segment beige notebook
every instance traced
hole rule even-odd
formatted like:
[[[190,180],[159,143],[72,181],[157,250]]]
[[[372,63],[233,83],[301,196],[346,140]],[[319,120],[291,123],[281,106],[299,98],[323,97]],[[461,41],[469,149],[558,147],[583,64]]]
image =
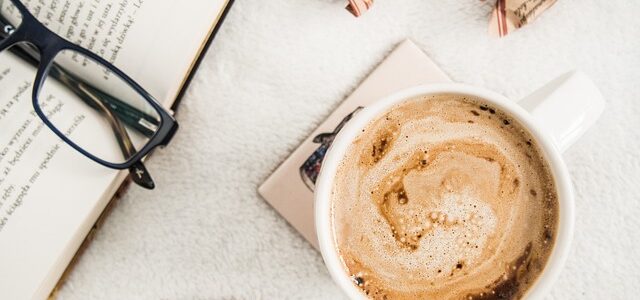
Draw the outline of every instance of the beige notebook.
[[[314,226],[314,208],[313,191],[322,160],[335,135],[355,112],[368,104],[399,90],[422,84],[449,82],[450,80],[444,72],[410,40],[406,40],[398,45],[393,51],[360,85],[274,172],[258,189],[260,194],[295,228],[317,249],[318,244]]]

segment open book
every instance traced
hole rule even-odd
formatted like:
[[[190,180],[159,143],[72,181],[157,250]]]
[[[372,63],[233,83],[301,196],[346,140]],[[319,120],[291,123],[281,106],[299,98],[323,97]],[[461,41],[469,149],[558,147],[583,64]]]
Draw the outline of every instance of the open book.
[[[33,112],[31,93],[35,72],[31,65],[5,50],[0,55],[0,152],[0,299],[43,299],[49,295],[98,219],[127,177],[128,172],[109,169],[94,162],[71,148],[50,131]],[[32,13],[49,28],[67,39],[91,50],[114,64],[135,80],[167,108],[173,108],[181,96],[199,61],[230,5],[231,0],[193,0],[188,2],[168,0],[145,1],[141,0],[92,1],[86,0],[23,0]],[[90,124],[78,123],[73,134],[91,134]],[[0,0],[0,6],[8,0]],[[46,92],[56,94],[55,89]]]

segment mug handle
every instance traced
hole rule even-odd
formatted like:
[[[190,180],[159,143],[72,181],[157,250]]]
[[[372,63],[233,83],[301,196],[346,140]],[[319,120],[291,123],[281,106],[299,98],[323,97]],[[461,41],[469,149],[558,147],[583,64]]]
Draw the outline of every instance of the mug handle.
[[[526,110],[531,114],[535,122],[541,126],[545,132],[549,133],[559,151],[564,152],[593,125],[604,111],[605,103],[601,93],[592,81],[583,73],[579,71],[570,71],[553,80],[518,102]]]

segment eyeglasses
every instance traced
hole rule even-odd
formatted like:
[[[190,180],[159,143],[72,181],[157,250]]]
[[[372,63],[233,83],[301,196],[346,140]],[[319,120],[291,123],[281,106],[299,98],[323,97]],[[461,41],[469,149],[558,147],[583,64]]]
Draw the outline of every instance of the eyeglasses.
[[[94,161],[107,167],[117,169],[129,169],[131,180],[146,188],[151,189],[156,186],[141,160],[156,147],[167,145],[178,128],[178,124],[168,111],[163,108],[155,99],[134,81],[120,70],[104,59],[88,50],[66,40],[54,33],[36,19],[19,0],[0,0],[0,61],[6,61],[12,56],[17,56],[26,64],[20,68],[35,73],[35,79],[32,85],[32,102],[35,112],[54,133],[73,148]]]

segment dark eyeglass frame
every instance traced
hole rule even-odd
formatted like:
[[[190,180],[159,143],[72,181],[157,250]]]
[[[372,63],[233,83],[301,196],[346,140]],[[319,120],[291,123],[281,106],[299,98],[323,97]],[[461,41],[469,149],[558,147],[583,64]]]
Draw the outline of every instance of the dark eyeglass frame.
[[[170,141],[178,128],[178,123],[169,112],[165,109],[147,92],[141,86],[119,69],[96,54],[87,49],[66,40],[50,30],[33,16],[19,0],[10,0],[22,15],[22,21],[6,39],[0,41],[0,52],[24,42],[29,43],[36,47],[39,52],[40,56],[32,93],[32,104],[36,113],[44,123],[60,138],[76,150],[92,160],[104,166],[115,169],[129,169],[134,180],[139,184],[135,177],[147,172],[142,164],[141,160],[155,148],[159,146],[166,146]],[[122,163],[112,163],[95,156],[76,144],[53,125],[41,109],[38,103],[38,96],[49,70],[53,64],[54,58],[63,50],[70,50],[82,54],[100,64],[118,76],[139,94],[156,110],[160,117],[160,123],[158,129],[145,145],[135,154]],[[150,185],[145,187],[154,188],[152,180]],[[151,180],[147,173],[143,175]]]

